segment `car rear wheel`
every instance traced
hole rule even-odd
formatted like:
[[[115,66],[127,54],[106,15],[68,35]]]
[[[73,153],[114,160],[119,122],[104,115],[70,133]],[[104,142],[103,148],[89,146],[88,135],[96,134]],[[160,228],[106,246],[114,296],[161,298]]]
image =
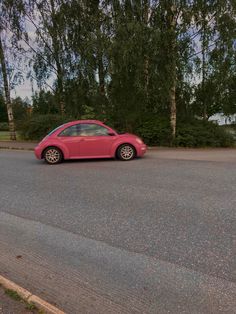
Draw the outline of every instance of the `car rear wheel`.
[[[44,157],[45,161],[49,164],[57,164],[61,162],[63,158],[62,152],[58,148],[54,147],[49,147],[45,150],[44,155]]]
[[[117,151],[117,156],[120,160],[124,161],[128,161],[133,159],[134,158],[136,153],[135,149],[132,145],[128,144],[124,144],[120,146]]]

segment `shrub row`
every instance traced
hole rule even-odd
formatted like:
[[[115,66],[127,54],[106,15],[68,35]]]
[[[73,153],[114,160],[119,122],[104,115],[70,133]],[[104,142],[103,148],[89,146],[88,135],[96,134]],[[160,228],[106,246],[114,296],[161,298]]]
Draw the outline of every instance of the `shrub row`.
[[[176,137],[174,144],[175,146],[188,147],[229,147],[234,145],[234,139],[231,133],[226,131],[226,129],[207,121],[203,121],[195,119],[191,119],[187,121],[181,121],[177,124]],[[73,119],[56,115],[48,114],[50,115],[33,115],[28,119],[18,124],[18,129],[22,138],[29,140],[39,140],[41,139],[52,130],[58,126]],[[171,129],[168,121],[166,118],[153,116],[140,123],[141,124],[135,128],[135,133],[142,137],[146,144],[153,146],[169,146],[171,142]]]
[[[0,122],[0,131],[8,131],[9,129],[8,123],[6,122]]]
[[[190,120],[192,121],[184,122],[180,123],[177,128],[176,146],[189,147],[230,147],[234,145],[234,137],[228,132],[224,129],[217,125],[212,122],[206,121],[194,120]]]
[[[33,115],[29,118],[23,121],[18,122],[17,128],[19,132],[22,139],[29,140],[40,140],[56,127],[68,121],[69,121],[69,119],[65,117],[58,115],[49,114],[47,115]]]
[[[229,132],[224,128],[217,125],[212,122],[195,119],[192,118],[186,121],[179,121],[177,125],[175,142],[173,143],[175,146],[186,147],[229,147],[234,146],[235,140],[233,134]],[[169,146],[171,142],[171,129],[168,120],[163,118],[157,117],[152,117],[137,128],[137,132],[144,140],[148,145],[155,146]]]

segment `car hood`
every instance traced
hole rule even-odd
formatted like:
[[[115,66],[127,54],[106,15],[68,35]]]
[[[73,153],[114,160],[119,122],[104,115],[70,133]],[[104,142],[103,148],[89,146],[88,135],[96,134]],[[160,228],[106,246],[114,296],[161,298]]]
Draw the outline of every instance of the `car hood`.
[[[136,138],[139,137],[135,135],[130,133],[121,133],[123,134],[118,134],[119,137],[125,137],[129,136],[130,137]]]
[[[142,141],[143,144],[143,140],[138,136],[134,134],[128,133],[123,133],[125,134],[121,134],[117,135],[120,136],[118,137],[122,139],[123,138],[127,138],[132,139],[136,140],[134,139],[139,139],[141,142],[140,141],[140,145]]]

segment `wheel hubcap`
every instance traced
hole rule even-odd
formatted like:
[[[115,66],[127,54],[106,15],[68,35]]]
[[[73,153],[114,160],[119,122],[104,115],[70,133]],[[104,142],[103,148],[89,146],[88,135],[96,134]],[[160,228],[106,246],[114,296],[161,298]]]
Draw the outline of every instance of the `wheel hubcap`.
[[[50,162],[50,163],[54,163],[58,162],[60,158],[60,154],[57,150],[53,149],[51,149],[47,151],[45,156],[46,160]]]
[[[120,153],[122,158],[126,160],[127,160],[131,159],[134,155],[134,151],[132,147],[128,146],[124,146],[123,148],[122,146]]]

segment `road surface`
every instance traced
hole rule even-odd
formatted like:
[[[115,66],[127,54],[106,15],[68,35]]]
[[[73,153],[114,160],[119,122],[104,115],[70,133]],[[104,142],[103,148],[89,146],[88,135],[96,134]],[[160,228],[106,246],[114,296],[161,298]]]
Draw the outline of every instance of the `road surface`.
[[[121,162],[112,160],[80,161],[67,162],[53,167],[35,159],[32,152],[0,150],[0,273],[70,314],[85,313],[176,313],[212,313],[236,313],[236,150],[150,150],[145,158],[127,162]]]

